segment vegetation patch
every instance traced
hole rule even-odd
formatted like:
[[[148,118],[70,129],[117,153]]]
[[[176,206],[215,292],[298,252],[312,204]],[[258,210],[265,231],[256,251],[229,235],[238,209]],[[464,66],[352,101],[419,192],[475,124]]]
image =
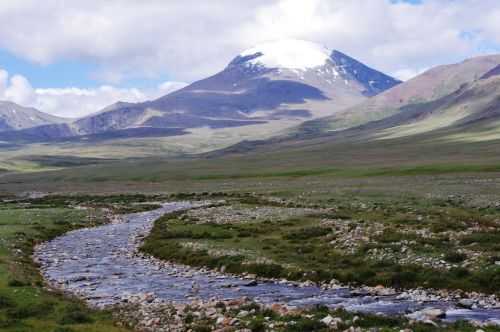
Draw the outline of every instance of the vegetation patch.
[[[495,261],[497,229],[490,229],[497,222],[495,210],[476,210],[459,206],[454,202],[439,201],[429,202],[408,202],[388,203],[371,201],[364,203],[340,201],[317,208],[316,212],[283,220],[245,220],[237,217],[234,222],[219,224],[192,219],[187,212],[170,214],[158,220],[142,248],[146,252],[162,259],[197,266],[204,266],[233,273],[250,273],[259,276],[323,282],[335,279],[345,283],[388,286],[398,288],[412,288],[419,287],[456,289],[498,294],[497,280],[500,276],[500,268]],[[264,200],[254,200],[253,208],[258,215],[259,208],[265,210]],[[438,225],[454,223],[459,224],[443,230]],[[281,204],[282,214],[286,214],[287,204]],[[214,214],[211,220],[218,220],[217,210],[211,210]],[[245,204],[250,205],[252,201],[245,200]],[[482,234],[480,229],[489,229]],[[230,216],[225,215],[226,220],[231,220]]]
[[[56,331],[93,332],[105,331],[114,332],[123,332],[129,330],[115,325],[110,313],[91,310],[79,301],[67,298],[60,294],[46,291],[37,267],[31,259],[34,245],[80,227],[99,225],[106,221],[105,216],[97,209],[77,210],[69,207],[63,203],[63,197],[53,199],[46,197],[42,199],[0,202],[0,330],[7,332],[22,331],[52,332]],[[72,198],[83,201],[85,198]]]

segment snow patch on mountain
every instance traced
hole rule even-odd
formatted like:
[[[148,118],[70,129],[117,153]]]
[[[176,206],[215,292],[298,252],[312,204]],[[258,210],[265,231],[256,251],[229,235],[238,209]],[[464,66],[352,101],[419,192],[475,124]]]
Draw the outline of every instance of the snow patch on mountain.
[[[255,65],[260,65],[269,68],[281,68],[305,70],[325,65],[330,58],[332,50],[322,45],[307,41],[294,39],[285,39],[281,40],[266,42],[244,51],[239,55],[242,57],[252,57],[245,63]]]

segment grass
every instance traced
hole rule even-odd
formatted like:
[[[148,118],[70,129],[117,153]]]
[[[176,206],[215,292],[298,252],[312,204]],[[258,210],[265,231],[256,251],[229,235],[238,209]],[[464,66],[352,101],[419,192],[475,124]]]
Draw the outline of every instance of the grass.
[[[437,164],[433,165],[427,165],[411,167],[396,167],[374,168],[348,169],[331,168],[317,169],[304,169],[291,171],[287,171],[267,173],[263,172],[250,174],[241,174],[227,175],[221,174],[198,176],[194,177],[188,180],[220,180],[227,179],[264,178],[273,178],[288,177],[292,178],[299,177],[310,177],[326,175],[336,177],[349,177],[353,178],[360,177],[400,176],[435,175],[443,174],[464,173],[493,172],[500,172],[500,164],[486,165],[476,165]]]
[[[435,257],[444,254],[447,261],[460,263],[462,258],[450,241],[447,232],[469,229],[475,222],[485,226],[498,218],[500,195],[498,141],[471,143],[442,142],[430,134],[407,139],[395,139],[382,142],[350,141],[340,138],[318,137],[305,142],[298,140],[265,146],[256,152],[213,155],[174,159],[160,158],[170,153],[159,144],[155,146],[154,158],[108,162],[34,174],[0,174],[0,195],[33,191],[60,192],[60,198],[35,200],[25,207],[2,205],[5,211],[11,209],[23,217],[34,211],[46,211],[40,216],[30,216],[40,224],[18,226],[4,234],[25,233],[37,241],[58,234],[68,227],[57,224],[68,219],[47,217],[45,213],[55,216],[75,204],[113,207],[115,212],[131,212],[152,208],[131,203],[149,200],[147,195],[156,194],[154,200],[206,197],[231,199],[232,195],[250,192],[289,199],[300,205],[313,205],[335,207],[335,218],[382,223],[392,229],[380,238],[380,248],[393,248],[396,242],[407,238],[401,230],[405,227],[427,227],[439,237],[433,239],[413,238],[417,243],[411,248],[420,254]],[[321,216],[288,220],[280,224],[253,223],[232,226],[190,225],[180,220],[163,220],[157,223],[153,235],[146,243],[145,250],[164,258],[196,265],[205,265],[237,272],[247,271],[268,276],[282,275],[292,279],[328,280],[333,277],[345,282],[392,285],[401,287],[423,285],[427,287],[473,289],[489,292],[498,292],[498,271],[493,265],[499,258],[496,232],[481,232],[461,238],[461,247],[496,254],[483,261],[485,268],[476,271],[460,268],[443,272],[417,266],[396,264],[390,261],[367,262],[365,250],[350,255],[326,245],[328,236],[316,231]],[[8,275],[0,287],[0,307],[19,306],[29,299],[55,299],[56,305],[48,314],[24,309],[12,315],[22,316],[31,311],[32,318],[20,319],[9,331],[30,330],[22,326],[33,321],[49,324],[39,331],[72,329],[86,330],[78,325],[61,324],[62,306],[72,302],[44,292],[21,274],[11,272],[6,263],[11,251],[2,241],[0,248],[0,276]],[[96,157],[127,158],[126,147],[114,154],[100,153]],[[241,250],[238,255],[214,256],[208,253],[213,249],[222,251]],[[91,312],[93,323],[85,323],[86,327],[101,324],[110,316],[101,319]],[[259,206],[269,204],[249,197],[244,204]],[[180,245],[186,242],[201,244],[200,250]],[[50,155],[51,151],[41,152],[34,146],[31,154]],[[36,298],[34,291],[21,295],[32,286],[42,295]],[[3,308],[0,321],[6,321],[8,308]],[[144,150],[140,143],[130,142],[136,150]],[[67,153],[80,156],[78,146]],[[266,263],[255,263],[258,257],[267,258]],[[419,331],[433,331],[427,325]],[[51,307],[44,302],[36,302],[43,307]],[[86,158],[94,156],[87,148]],[[0,226],[4,231],[14,225]],[[162,227],[163,222],[173,227]]]
[[[489,249],[496,251],[500,251],[500,234],[495,232],[489,233],[478,232],[467,236],[462,239],[462,245],[470,245],[476,247],[476,248]]]
[[[241,224],[194,224],[182,217],[182,213],[174,213],[161,218],[155,225],[152,236],[147,239],[144,249],[166,259],[215,268],[225,267],[226,271],[238,273],[248,272],[267,277],[284,276],[291,279],[327,280],[333,277],[349,282],[374,284],[381,283],[404,286],[427,282],[437,285],[449,286],[461,279],[460,288],[466,283],[473,289],[479,285],[497,285],[500,281],[495,273],[472,274],[468,271],[451,271],[449,275],[440,274],[438,279],[435,271],[384,263],[368,264],[357,255],[345,255],[326,245],[324,239],[332,235],[332,229],[319,225],[320,220],[331,217],[346,219],[352,218],[381,221],[393,226],[422,224],[431,225],[448,219],[467,224],[473,220],[489,226],[497,216],[494,209],[475,210],[458,206],[454,201],[402,201],[387,203],[370,200],[368,209],[347,198],[331,197],[326,201],[317,201],[316,205],[329,204],[337,207],[333,215],[321,213],[279,221],[256,220]],[[90,310],[77,301],[43,290],[41,279],[29,257],[34,244],[75,228],[103,223],[102,217],[95,208],[107,206],[119,211],[134,212],[136,208],[128,209],[136,203],[165,199],[222,198],[249,207],[268,205],[278,207],[288,205],[247,194],[207,193],[193,194],[186,193],[172,196],[123,195],[101,196],[56,196],[22,201],[4,202],[0,207],[0,331],[60,331],[125,331],[125,329],[115,326],[110,313]],[[325,325],[317,321],[329,313],[323,308],[316,308],[300,316],[292,314],[273,318],[277,322],[289,323],[281,331],[321,331]],[[385,318],[369,315],[361,315],[357,325],[364,328],[377,327],[383,332],[407,326],[407,321],[399,318]],[[207,250],[196,250],[180,245],[186,241],[212,245],[222,249],[244,249],[244,254],[213,257]],[[436,329],[420,324],[412,326],[413,331],[475,331],[469,324],[457,323],[444,328]],[[253,331],[262,331],[264,318],[273,313],[259,310],[247,323]],[[249,262],[246,253],[252,251],[258,256],[269,258],[270,262]],[[395,232],[382,235],[387,244],[400,239],[402,234]],[[343,311],[335,311],[335,315],[347,320],[352,319],[354,315]],[[492,242],[490,238],[482,236],[466,245]],[[208,331],[207,326],[198,322],[192,331]],[[76,205],[87,205],[90,210],[76,210],[68,207]],[[425,220],[417,221],[420,214],[426,215]],[[144,204],[143,210],[156,206]],[[307,205],[306,202],[298,202],[291,205]],[[450,258],[454,260],[454,252],[450,252]],[[491,328],[484,331],[499,331]]]
[[[346,283],[392,286],[398,288],[420,287],[457,289],[498,294],[498,285],[500,281],[500,267],[482,261],[479,269],[454,268],[443,270],[409,263],[400,264],[398,259],[386,260],[366,260],[368,250],[376,248],[382,249],[393,248],[399,252],[401,241],[414,241],[409,247],[423,257],[436,257],[459,265],[467,257],[456,250],[462,248],[481,248],[485,258],[497,253],[497,232],[487,234],[477,233],[462,238],[459,243],[453,243],[440,235],[441,227],[434,227],[436,238],[424,238],[398,231],[406,226],[415,229],[430,228],[448,222],[489,225],[498,217],[495,211],[481,211],[460,207],[453,203],[435,201],[414,203],[410,207],[407,202],[386,204],[372,202],[372,207],[360,208],[349,204],[341,205],[337,202],[337,211],[329,215],[321,214],[289,219],[285,221],[249,221],[245,223],[217,224],[195,224],[178,213],[167,215],[157,221],[150,236],[146,240],[142,250],[163,259],[196,266],[204,266],[233,273],[249,272],[264,277],[286,278],[296,280],[328,281],[334,278]],[[356,220],[361,223],[379,222],[387,226],[386,230],[373,238],[376,242],[362,245],[354,252],[345,251],[329,243],[337,237],[335,229],[319,224],[326,218]],[[416,223],[419,214],[427,216]],[[185,246],[194,242],[197,246]]]
[[[410,324],[409,321],[401,317],[390,317],[367,314],[355,314],[342,309],[331,310],[322,306],[317,306],[299,314],[293,312],[282,316],[278,316],[273,312],[267,309],[262,309],[257,306],[251,306],[255,313],[250,316],[242,319],[245,325],[253,332],[262,332],[266,331],[265,322],[270,320],[274,323],[276,331],[291,332],[316,331],[332,331],[320,320],[329,315],[338,318],[342,320],[337,329],[341,331],[346,330],[351,326],[357,327],[368,330],[372,329],[383,332],[399,331],[406,329],[417,332],[475,332],[477,328],[465,322],[457,322],[443,326],[436,327],[423,323],[416,323]],[[487,327],[482,330],[489,332],[500,331],[495,327]],[[246,310],[244,307],[239,309]]]
[[[379,180],[386,187],[393,189],[387,179],[397,177],[400,182],[412,184],[415,177],[456,176],[465,177],[469,176],[494,177],[500,172],[500,159],[498,155],[498,141],[481,142],[477,143],[445,142],[430,134],[415,137],[387,140],[383,142],[370,140],[323,136],[304,140],[300,138],[285,142],[247,143],[258,150],[239,153],[236,149],[209,155],[167,159],[168,155],[159,151],[147,158],[126,158],[119,161],[106,160],[102,163],[87,165],[101,160],[79,153],[76,147],[63,156],[43,149],[38,153],[30,150],[33,160],[41,161],[46,165],[72,165],[67,169],[31,174],[5,174],[0,179],[0,190],[19,192],[25,190],[81,192],[85,190],[103,192],[136,191],[219,191],[222,186],[221,181],[232,185],[236,192],[258,182],[264,182],[264,188],[271,188],[267,181],[284,187],[287,181],[306,181],[319,178],[326,184],[355,181],[361,185]],[[24,157],[15,154],[10,160],[17,160]],[[426,189],[414,188],[414,192],[424,193]],[[291,185],[284,190],[296,190]]]
[[[37,268],[31,259],[33,245],[61,234],[72,229],[100,224],[105,220],[97,210],[75,210],[53,203],[58,207],[43,205],[39,202],[35,208],[27,203],[0,203],[0,330],[7,332],[35,331],[40,332],[68,331],[93,332],[107,331],[112,332],[126,332],[125,328],[115,326],[110,312],[90,310],[78,301],[44,289],[42,280]]]

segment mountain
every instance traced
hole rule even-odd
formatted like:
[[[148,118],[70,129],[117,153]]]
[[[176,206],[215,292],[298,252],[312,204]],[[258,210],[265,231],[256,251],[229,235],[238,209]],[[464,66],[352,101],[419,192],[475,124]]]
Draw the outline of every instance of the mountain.
[[[165,128],[188,129],[204,127],[215,129],[238,127],[251,125],[255,126],[286,121],[296,124],[309,119],[333,114],[401,83],[393,78],[366,66],[341,52],[332,50],[317,44],[300,40],[280,40],[262,44],[244,51],[238,55],[219,73],[155,100],[139,103],[116,103],[99,112],[78,120],[63,127],[50,125],[41,127],[39,139],[44,139],[78,136],[100,135],[114,131],[129,131],[135,128]],[[24,137],[36,138],[36,129],[15,134]]]
[[[335,115],[306,122],[284,134],[269,139],[243,142],[211,154],[218,155],[229,153],[246,153],[252,150],[267,151],[288,151],[292,149],[316,151],[330,151],[331,146],[349,146],[353,144],[389,146],[401,145],[412,149],[420,145],[458,144],[465,149],[465,143],[489,142],[493,146],[495,141],[500,139],[500,54],[472,58],[457,64],[436,67],[406,82],[400,84],[358,105],[336,113]],[[456,148],[455,152],[459,153],[461,148]]]
[[[373,136],[380,138],[392,138],[409,136],[426,133],[439,133],[448,139],[466,139],[475,141],[500,138],[500,65],[497,65],[478,79],[463,85],[454,92],[430,102],[416,104],[406,107],[403,111],[375,122],[369,123],[360,128],[371,131]]]
[[[463,86],[478,80],[500,64],[500,55],[490,55],[471,58],[456,64],[438,66],[431,69],[368,100],[330,116],[306,122],[297,131],[301,133],[313,133],[350,128],[370,122],[379,120],[418,106],[444,97],[458,90]]]
[[[24,107],[9,101],[0,101],[0,132],[6,131],[19,130],[44,125],[64,122],[64,119],[44,113],[33,108]]]

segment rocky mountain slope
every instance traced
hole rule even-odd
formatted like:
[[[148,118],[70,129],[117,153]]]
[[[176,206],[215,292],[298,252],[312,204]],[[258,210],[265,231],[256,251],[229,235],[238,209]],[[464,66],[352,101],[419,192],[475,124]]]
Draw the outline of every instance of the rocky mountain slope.
[[[262,44],[244,51],[233,59],[224,70],[208,78],[196,82],[182,89],[155,100],[141,103],[118,103],[102,111],[61,127],[51,125],[11,135],[10,140],[16,137],[37,139],[37,132],[41,134],[38,139],[47,139],[76,136],[101,135],[116,131],[128,131],[138,128],[153,128],[184,129],[205,127],[214,128],[226,128],[273,123],[284,120],[299,123],[312,118],[330,115],[367,99],[400,83],[393,78],[366,66],[352,58],[338,51],[334,51],[314,43],[298,40],[281,40]]]
[[[468,59],[460,63],[435,67],[412,79],[396,86],[368,100],[330,116],[304,123],[298,132],[321,132],[333,130],[339,130],[356,126],[382,119],[429,102],[439,99],[455,92],[465,85],[473,82],[481,78],[500,64],[500,55],[490,55]]]
[[[127,104],[96,115],[79,120],[75,124],[78,134],[90,134],[133,127],[188,128],[205,126],[216,128],[258,124],[274,120],[296,118],[305,119],[329,114],[354,104],[396,85],[399,81],[372,69],[341,53],[310,42],[295,40],[282,40],[274,42],[266,43],[245,51],[234,58],[224,70],[209,78],[193,83],[185,88],[152,101],[138,104]]]
[[[34,108],[25,107],[8,101],[0,101],[0,131],[4,131],[19,130],[44,125],[64,122],[64,119],[41,112]]]
[[[384,119],[367,124],[363,129],[368,129],[373,132],[376,137],[387,138],[401,137],[444,130],[443,135],[455,130],[453,137],[457,139],[467,138],[474,140],[496,139],[500,137],[500,64],[486,73],[479,79],[463,85],[454,92],[430,102],[407,106],[404,110]]]
[[[437,67],[380,94],[354,107],[339,112],[332,116],[308,121],[286,133],[268,140],[242,142],[226,149],[214,152],[214,156],[229,153],[246,153],[252,150],[267,151],[281,151],[292,154],[296,149],[300,155],[306,151],[330,151],[332,146],[341,146],[347,144],[401,146],[402,150],[422,145],[433,146],[439,143],[464,145],[454,153],[459,153],[467,143],[487,142],[493,149],[500,136],[500,54],[473,58],[457,64]]]

